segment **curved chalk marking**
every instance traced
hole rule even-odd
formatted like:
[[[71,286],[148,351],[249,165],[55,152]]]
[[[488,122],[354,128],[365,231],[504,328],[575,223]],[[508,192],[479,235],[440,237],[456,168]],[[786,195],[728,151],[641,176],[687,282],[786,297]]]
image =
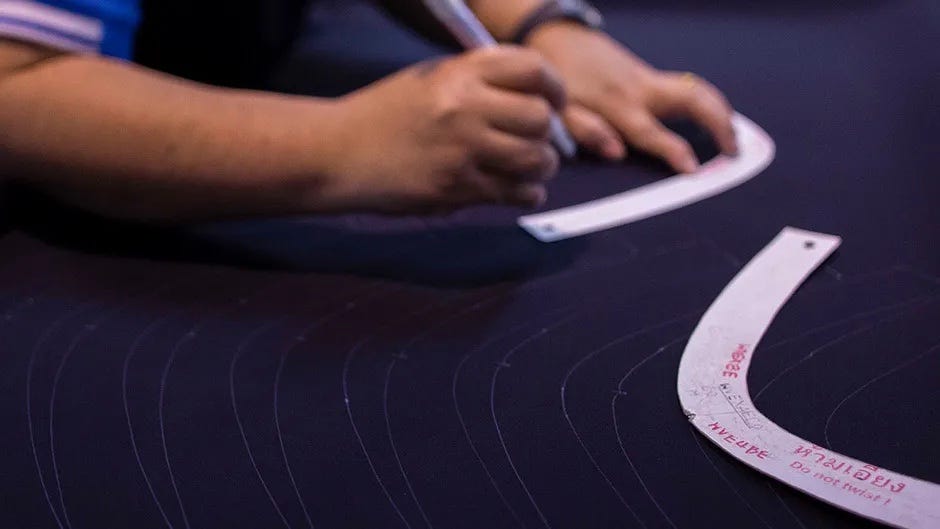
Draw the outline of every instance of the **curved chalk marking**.
[[[782,306],[799,286],[840,244],[839,237],[786,228],[743,269],[723,291],[704,315],[690,339],[681,359],[678,376],[678,393],[682,407],[692,424],[710,440],[737,459],[757,470],[827,503],[875,521],[901,528],[940,528],[940,485],[879,468],[810,443],[782,429],[755,408],[747,386],[747,374],[752,355],[759,341]]]
[[[678,175],[618,194],[572,206],[520,217],[517,222],[525,230],[542,242],[554,242],[627,224],[680,208],[716,195],[741,184],[757,175],[771,163],[775,154],[775,143],[757,124],[740,114],[735,114],[731,120],[738,140],[739,154],[735,156],[720,155],[705,164],[695,173]]]

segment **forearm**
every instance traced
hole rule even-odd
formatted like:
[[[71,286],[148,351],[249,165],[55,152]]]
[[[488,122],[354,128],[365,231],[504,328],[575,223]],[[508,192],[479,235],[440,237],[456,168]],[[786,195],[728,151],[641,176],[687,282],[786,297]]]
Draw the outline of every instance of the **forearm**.
[[[491,33],[499,40],[504,41],[510,39],[521,21],[541,5],[544,0],[468,0],[466,3]],[[456,46],[457,44],[447,30],[438,22],[425,5],[425,0],[371,0],[402,22],[424,36],[439,43]]]
[[[338,149],[330,145],[331,129],[336,124],[334,104],[321,100],[218,89],[183,81],[141,68],[96,57],[62,55],[13,69],[0,76],[0,171],[41,188],[57,198],[101,214],[142,220],[173,221],[252,215],[272,215],[335,210],[353,207],[350,196],[334,195],[328,165]]]
[[[467,4],[480,20],[497,39],[503,41],[510,39],[526,16],[532,13],[543,4],[545,0],[468,0]]]

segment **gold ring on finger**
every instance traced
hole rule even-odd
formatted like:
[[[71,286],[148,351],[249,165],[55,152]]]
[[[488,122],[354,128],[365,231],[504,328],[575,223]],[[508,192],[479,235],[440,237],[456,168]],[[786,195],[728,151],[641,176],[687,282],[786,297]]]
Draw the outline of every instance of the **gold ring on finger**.
[[[699,85],[700,80],[698,76],[691,72],[685,72],[680,75],[680,80],[686,90],[691,90],[695,88]]]

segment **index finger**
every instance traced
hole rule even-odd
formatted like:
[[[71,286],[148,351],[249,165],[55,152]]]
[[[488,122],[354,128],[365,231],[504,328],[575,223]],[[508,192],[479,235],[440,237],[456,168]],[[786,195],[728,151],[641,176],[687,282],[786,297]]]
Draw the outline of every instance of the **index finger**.
[[[651,114],[646,111],[639,112],[635,110],[626,109],[611,116],[612,122],[634,147],[651,155],[660,158],[676,170],[682,173],[692,173],[698,168],[699,163],[691,146],[682,137],[668,129]]]
[[[733,109],[721,92],[710,83],[690,73],[680,73],[672,72],[664,75],[660,81],[662,88],[662,97],[660,103],[654,111],[659,117],[674,116],[687,116],[706,129],[712,136],[723,153],[730,154],[737,154],[737,143],[732,123]]]
[[[566,91],[563,81],[553,68],[541,55],[534,51],[510,46],[503,46],[478,51],[475,58],[478,62],[483,80],[490,85],[507,90],[543,96],[555,109],[563,109],[566,104]]]

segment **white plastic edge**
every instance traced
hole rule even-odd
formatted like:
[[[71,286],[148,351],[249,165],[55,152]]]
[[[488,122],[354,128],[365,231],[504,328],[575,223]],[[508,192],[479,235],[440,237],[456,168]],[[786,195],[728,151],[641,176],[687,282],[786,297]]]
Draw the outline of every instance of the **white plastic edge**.
[[[741,114],[735,114],[732,121],[738,141],[739,153],[734,157],[721,155],[706,163],[695,173],[674,176],[618,194],[572,206],[520,217],[517,222],[524,229],[537,239],[544,242],[554,242],[627,224],[676,209],[706,199],[743,183],[758,174],[770,164],[775,154],[775,144],[765,131]]]
[[[784,430],[758,411],[751,400],[747,384],[748,369],[758,343],[779,310],[799,286],[841,243],[838,237],[787,227],[745,267],[721,293],[705,314],[690,338],[681,360],[678,375],[678,395],[683,410],[691,422],[705,437],[735,458],[761,472],[823,501],[866,518],[896,527],[929,529],[940,527],[940,485],[890,471],[818,446]]]

